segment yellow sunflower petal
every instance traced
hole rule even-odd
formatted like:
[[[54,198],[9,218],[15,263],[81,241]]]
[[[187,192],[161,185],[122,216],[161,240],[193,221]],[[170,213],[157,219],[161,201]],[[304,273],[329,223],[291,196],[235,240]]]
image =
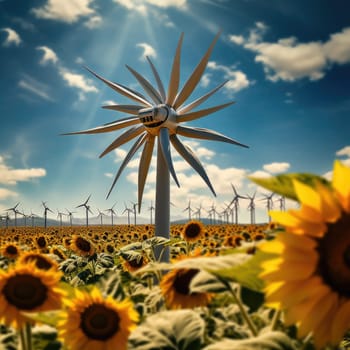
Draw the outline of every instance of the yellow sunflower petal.
[[[316,188],[319,193],[320,193],[321,197],[321,205],[322,215],[324,219],[324,221],[329,222],[334,222],[339,219],[339,218],[341,214],[341,209],[339,205],[339,203],[333,194],[330,190],[320,183],[317,183]]]
[[[300,202],[304,205],[311,208],[315,211],[313,215],[320,215],[321,211],[321,199],[319,193],[312,188],[313,187],[308,186],[303,183],[296,180],[293,180],[293,185],[297,196]]]
[[[285,312],[285,321],[286,325],[291,325],[297,323],[298,323],[302,320],[307,316],[314,306],[316,304],[322,299],[324,295],[329,294],[329,288],[324,288],[324,286],[321,286],[316,294],[312,298],[308,298],[299,303],[294,305],[292,308],[288,308]]]
[[[313,330],[318,328],[321,323],[329,320],[325,320],[325,317],[334,306],[337,303],[338,297],[336,293],[334,293],[329,289],[328,293],[321,298],[318,303],[315,303],[311,309],[305,317],[300,321],[298,329],[298,337],[304,337]]]
[[[337,343],[341,340],[344,334],[350,327],[350,300],[347,301],[347,302],[342,305],[341,306],[338,311],[333,320],[333,322],[331,326],[331,339],[332,343],[336,344]]]
[[[316,349],[324,349],[324,348],[327,344],[332,343],[331,339],[330,324],[332,324],[332,320],[337,309],[339,307],[338,298],[337,298],[328,311],[324,316],[324,317],[319,324],[314,330],[313,332],[314,336],[314,341]],[[339,342],[333,343],[333,345],[338,345],[340,340],[339,338]]]
[[[336,192],[340,202],[343,208],[346,212],[350,213],[350,167],[346,166],[337,159],[334,164],[333,177],[332,181],[332,185]]]
[[[279,211],[270,211],[269,214],[274,221],[284,226],[289,227],[294,227],[299,225],[301,221],[301,220],[296,217],[289,211],[285,212]]]
[[[306,264],[303,262],[293,262],[292,264],[289,262],[283,261],[276,270],[265,271],[259,275],[265,280],[274,281],[292,281],[304,279],[308,278],[314,272],[315,268],[314,264]]]
[[[305,251],[305,250],[310,251],[314,249],[316,247],[317,243],[315,240],[304,235],[296,235],[292,233],[287,232],[283,232],[278,235],[277,240],[281,241],[284,245]]]

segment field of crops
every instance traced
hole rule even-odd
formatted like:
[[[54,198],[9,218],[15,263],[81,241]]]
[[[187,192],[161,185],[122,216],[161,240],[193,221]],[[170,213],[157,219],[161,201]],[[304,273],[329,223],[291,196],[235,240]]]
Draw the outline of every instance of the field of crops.
[[[280,312],[264,305],[263,283],[258,276],[261,271],[260,258],[257,247],[275,234],[278,229],[273,225],[204,225],[199,221],[194,220],[182,225],[172,225],[170,239],[155,237],[153,225],[137,225],[50,227],[22,227],[0,228],[0,349],[44,350],[65,349],[100,350],[104,349],[177,350],[280,349],[314,349],[309,337],[306,342],[297,339],[295,325],[285,325]],[[170,249],[170,263],[157,261],[155,253],[159,246],[161,250]]]

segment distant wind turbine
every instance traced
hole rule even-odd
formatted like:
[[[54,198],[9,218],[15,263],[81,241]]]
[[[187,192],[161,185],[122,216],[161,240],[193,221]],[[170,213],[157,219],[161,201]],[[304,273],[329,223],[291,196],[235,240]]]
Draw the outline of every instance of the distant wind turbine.
[[[72,226],[72,221],[73,213],[76,213],[74,212],[69,211],[66,207],[66,210],[68,214],[67,216],[69,217],[70,222],[70,226]]]
[[[114,209],[114,208],[116,204],[116,202],[112,207],[105,210],[106,211],[110,212],[111,216],[111,226],[113,226],[113,216],[116,215],[117,215]]]
[[[59,218],[60,222],[60,226],[62,226],[62,218],[64,215],[68,215],[65,213],[61,212],[58,210],[57,209],[58,213],[57,218]]]
[[[7,213],[8,211],[12,211],[14,213],[15,225],[17,228],[17,215],[19,212],[17,209],[17,208],[20,203],[19,201],[15,206],[10,208],[6,209]]]
[[[91,194],[90,194],[84,203],[80,204],[75,208],[84,207],[86,211],[86,226],[88,226],[88,225],[89,220],[88,222],[89,211],[92,215],[94,213],[91,210],[89,205],[87,205],[88,202],[91,196]]]
[[[103,216],[107,215],[105,214],[104,213],[99,210],[101,209],[97,209],[99,213],[98,216],[99,218],[100,216],[100,221],[101,227],[103,224]]]
[[[151,205],[148,209],[150,212],[150,223],[152,226],[153,220],[153,211],[155,208],[153,205],[152,201],[151,200]]]
[[[255,224],[255,201],[254,203],[256,192],[254,192],[253,196],[251,196],[247,195],[249,200],[248,211],[249,209],[250,213],[251,224]]]
[[[157,138],[156,200],[155,213],[155,234],[169,239],[170,231],[170,174],[179,187],[179,183],[174,168],[170,150],[171,143],[178,153],[182,156],[203,179],[213,194],[216,195],[213,187],[201,163],[195,153],[179,139],[178,135],[191,138],[225,142],[244,147],[248,147],[218,132],[207,129],[180,125],[198,119],[230,106],[233,102],[226,103],[204,109],[192,111],[225,85],[226,81],[192,102],[185,104],[199,83],[207,65],[212,51],[219,37],[219,32],[181,89],[179,91],[180,75],[180,62],[183,34],[181,34],[174,56],[167,93],[155,67],[149,58],[147,58],[157,84],[157,89],[143,76],[127,65],[127,69],[133,74],[146,93],[148,97],[123,85],[108,80],[88,69],[94,75],[115,91],[137,103],[132,105],[118,105],[104,106],[106,108],[131,114],[132,115],[107,124],[90,129],[66,134],[89,134],[110,132],[129,127],[131,127],[119,136],[101,153],[100,158],[134,138],[138,138],[125,157],[115,177],[107,196],[108,197],[124,169],[135,154],[143,145],[143,150],[140,158],[138,178],[138,203],[140,212],[144,188],[153,152],[155,142]],[[169,251],[168,247],[157,247],[156,255],[158,258],[164,248],[163,257],[164,262],[169,260]]]
[[[44,227],[47,228],[47,212],[49,211],[53,213],[53,211],[49,208],[46,206],[46,202],[42,201],[42,204],[44,208]]]
[[[268,222],[271,222],[271,218],[269,214],[270,211],[273,207],[273,202],[272,197],[273,197],[275,193],[272,192],[270,195],[263,195],[264,197],[260,199],[266,201],[266,205],[268,216]]]
[[[233,203],[234,207],[235,215],[235,224],[238,224],[238,213],[239,203],[239,199],[248,199],[248,197],[244,196],[238,194],[236,189],[232,183],[231,182],[231,186],[233,190],[234,194],[234,196],[232,200],[229,205],[230,207]]]
[[[191,214],[193,210],[191,207],[191,200],[189,200],[188,205],[183,211],[188,211],[188,219],[190,222],[191,218]]]
[[[132,209],[127,207],[125,203],[124,202],[125,208],[122,214],[125,214],[123,213],[127,212],[128,222],[129,227],[130,225],[130,213],[134,211]]]

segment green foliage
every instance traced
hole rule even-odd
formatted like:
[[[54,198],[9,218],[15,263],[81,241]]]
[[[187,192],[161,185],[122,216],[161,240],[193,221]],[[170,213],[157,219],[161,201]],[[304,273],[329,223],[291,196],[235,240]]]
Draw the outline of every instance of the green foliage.
[[[205,324],[201,317],[195,312],[191,310],[179,310],[175,311],[164,311],[148,317],[143,324],[136,329],[131,335],[129,339],[129,349],[146,350],[199,350],[203,341],[204,336]]]
[[[206,346],[203,350],[295,350],[292,341],[288,336],[281,332],[274,331],[270,331],[262,334],[257,337],[246,339],[239,340],[227,339],[222,340],[210,345]]]
[[[263,261],[270,259],[273,255],[269,253],[263,252],[258,250],[254,255],[245,255],[249,258],[243,259],[241,264],[237,264],[220,269],[213,269],[209,271],[219,277],[226,280],[240,283],[242,286],[261,293],[263,286],[263,281],[257,276],[262,272],[261,265]]]
[[[306,173],[292,173],[288,174],[283,174],[266,178],[249,177],[250,180],[263,187],[273,192],[281,195],[293,200],[297,200],[298,199],[296,195],[292,181],[296,180],[312,187],[316,187],[316,183],[321,183],[327,186],[331,186],[330,185],[329,181],[322,177],[318,175]]]

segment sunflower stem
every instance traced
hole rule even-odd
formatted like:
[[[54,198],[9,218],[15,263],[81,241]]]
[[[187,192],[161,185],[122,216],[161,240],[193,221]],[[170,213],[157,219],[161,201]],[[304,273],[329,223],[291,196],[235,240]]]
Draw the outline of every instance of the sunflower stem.
[[[253,336],[257,336],[258,332],[252,320],[246,310],[241,300],[235,291],[232,287],[229,282],[219,276],[216,277],[225,285],[225,286],[233,297],[240,310],[242,316],[251,332]]]
[[[27,322],[25,325],[25,329],[27,344],[27,349],[25,350],[32,350],[32,329],[30,323]]]
[[[23,350],[27,350],[26,342],[25,331],[24,327],[22,328],[18,331],[20,339],[20,349]]]
[[[278,324],[279,319],[280,321],[280,315],[281,317],[282,311],[280,310],[275,310],[275,312],[272,319],[271,325],[271,329],[272,331],[275,330]]]

